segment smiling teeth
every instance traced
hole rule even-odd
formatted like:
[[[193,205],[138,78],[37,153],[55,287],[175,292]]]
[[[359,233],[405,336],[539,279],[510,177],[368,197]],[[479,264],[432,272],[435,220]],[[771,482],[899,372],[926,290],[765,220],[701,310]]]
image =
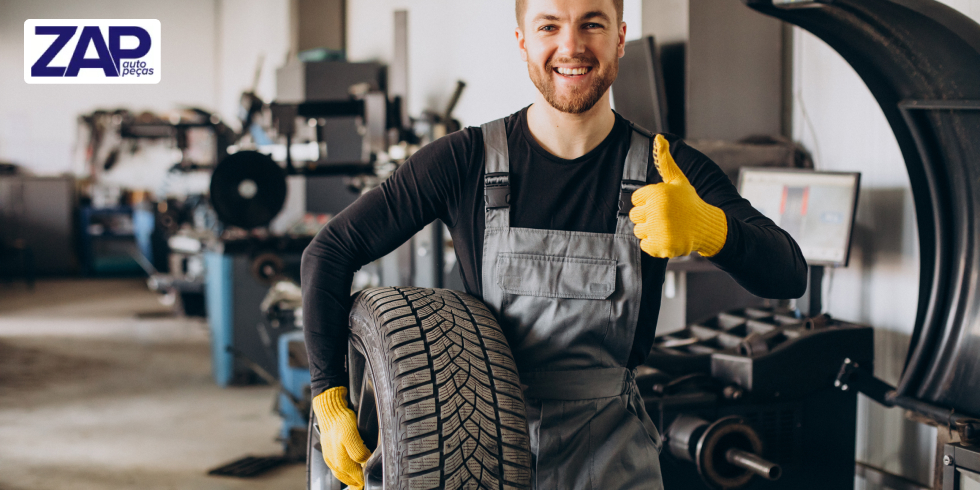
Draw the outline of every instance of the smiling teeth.
[[[588,68],[562,68],[560,67],[556,69],[560,74],[568,76],[573,75],[582,75],[586,74],[589,70]]]

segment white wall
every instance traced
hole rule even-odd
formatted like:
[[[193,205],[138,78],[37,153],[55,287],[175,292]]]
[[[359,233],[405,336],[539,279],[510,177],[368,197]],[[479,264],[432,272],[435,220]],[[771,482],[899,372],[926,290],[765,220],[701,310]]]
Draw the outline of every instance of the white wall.
[[[275,68],[283,64],[289,45],[289,0],[172,0],[165,2],[137,2],[122,0],[88,0],[82,3],[45,0],[6,0],[0,3],[0,160],[21,164],[37,174],[55,174],[69,171],[75,142],[77,116],[99,108],[141,110],[164,112],[184,106],[195,106],[217,112],[231,125],[237,128],[237,110],[240,93],[251,86],[258,55],[263,52],[265,60],[257,92],[268,101],[275,96]],[[23,22],[32,18],[152,18],[160,20],[162,29],[162,79],[157,85],[30,85],[23,81]]]
[[[876,375],[896,384],[901,374],[916,314],[918,294],[919,254],[914,210],[907,172],[897,142],[878,105],[860,78],[838,54],[817,38],[798,28],[794,31],[793,137],[812,151],[817,170],[862,171],[862,185],[850,267],[833,271],[825,286],[830,287],[825,306],[833,316],[874,326],[876,330]],[[935,447],[935,429],[906,421],[901,410],[886,410],[862,397],[859,408],[858,459],[925,483],[931,481],[931,470]],[[942,0],[947,4],[980,22],[980,0]]]
[[[275,99],[276,91],[275,69],[285,64],[290,47],[290,13],[289,0],[216,0],[218,16],[216,27],[218,70],[216,74],[217,98],[215,102],[217,111],[230,126],[238,128],[238,110],[241,93],[251,88],[257,63],[261,56],[263,60],[260,78],[256,88],[257,95],[268,103]]]
[[[94,0],[83,2],[68,2],[48,0],[8,0],[0,3],[0,159],[23,165],[39,174],[63,173],[69,170],[75,137],[77,116],[95,109],[127,107],[133,110],[169,110],[180,104],[213,108],[216,99],[215,70],[215,5],[213,1],[175,0],[164,2],[135,2],[123,0]],[[29,85],[23,80],[23,22],[32,18],[153,18],[160,20],[162,31],[162,79],[157,85]]]
[[[409,10],[409,113],[415,117],[427,109],[442,112],[451,96],[456,80],[466,81],[467,87],[454,113],[464,126],[477,125],[515,112],[532,102],[536,91],[527,74],[526,65],[521,61],[514,34],[516,24],[513,2],[496,0],[465,1],[435,0],[347,0],[347,54],[350,61],[390,61],[393,50],[393,11]],[[640,0],[626,0],[624,12],[628,38],[640,37]]]

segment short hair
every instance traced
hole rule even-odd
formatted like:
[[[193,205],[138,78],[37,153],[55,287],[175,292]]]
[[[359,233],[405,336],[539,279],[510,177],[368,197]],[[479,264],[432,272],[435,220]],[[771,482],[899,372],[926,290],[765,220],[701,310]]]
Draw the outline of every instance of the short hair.
[[[523,30],[523,22],[526,11],[527,4],[527,0],[516,0],[515,9],[518,26]],[[617,13],[617,18],[619,23],[623,22],[624,8],[624,0],[612,0]]]

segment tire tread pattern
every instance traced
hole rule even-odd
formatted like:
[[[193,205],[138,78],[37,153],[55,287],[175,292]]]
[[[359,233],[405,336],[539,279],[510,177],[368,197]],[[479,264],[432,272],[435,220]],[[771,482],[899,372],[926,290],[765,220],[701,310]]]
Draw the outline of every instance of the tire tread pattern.
[[[385,464],[386,483],[392,467],[395,484],[386,484],[387,488],[421,490],[433,488],[458,489],[530,490],[531,462],[524,401],[515,363],[504,335],[490,311],[478,300],[465,294],[447,290],[400,287],[368,289],[360,294],[351,313],[353,336],[363,339],[377,337],[384,346],[373,351],[389,377],[389,391],[394,407],[378,407],[383,411],[390,410],[398,438],[391,467],[388,460],[390,447],[386,440]],[[379,403],[386,403],[381,398],[384,390],[378,390]],[[369,314],[372,321],[364,321]]]

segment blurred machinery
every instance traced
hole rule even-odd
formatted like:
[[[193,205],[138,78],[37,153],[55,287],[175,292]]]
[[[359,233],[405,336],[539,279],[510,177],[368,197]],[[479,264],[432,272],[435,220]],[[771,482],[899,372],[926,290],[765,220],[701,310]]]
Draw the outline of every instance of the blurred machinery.
[[[268,456],[247,456],[209,470],[208,474],[246,478],[255,476],[283,464],[303,462],[306,456],[308,415],[311,407],[309,366],[302,329],[302,300],[300,288],[296,282],[285,278],[275,282],[262,300],[259,307],[264,324],[260,329],[276,329],[276,341],[266,343],[267,357],[278,359],[274,372],[256,364],[249,366],[256,375],[277,389],[275,396],[275,411],[283,419],[277,438],[282,448],[281,453]],[[243,358],[245,362],[251,363],[251,359]]]
[[[151,287],[174,298],[185,297],[194,314],[203,300],[199,283],[189,291],[171,284],[191,284],[183,276],[186,271],[178,269],[171,272],[177,277],[166,277],[176,262],[170,258],[169,238],[189,228],[198,234],[207,232],[215,220],[200,215],[207,212],[207,185],[211,170],[227,154],[226,149],[238,136],[213,113],[195,108],[185,108],[168,114],[132,113],[126,110],[98,111],[80,117],[75,173],[81,178],[82,207],[80,211],[81,235],[79,246],[83,271],[92,274],[137,271],[151,276]]]
[[[873,366],[873,328],[835,320],[821,313],[822,270],[828,266],[846,266],[858,196],[859,174],[778,168],[742,167],[738,191],[759,210],[796,239],[810,267],[809,295],[794,306],[785,303],[764,307],[745,307],[702,318],[680,330],[658,335],[646,364],[638,370],[638,384],[650,415],[663,434],[662,472],[666,488],[749,489],[853,489],[855,466],[856,390],[843,391],[834,385],[843,361]]]
[[[221,161],[214,170],[210,184],[210,202],[224,230],[206,245],[205,257],[209,323],[212,331],[214,376],[219,385],[245,384],[259,380],[253,367],[257,364],[270,373],[278,373],[277,337],[266,326],[256,305],[274,283],[282,279],[299,280],[299,263],[302,252],[328,217],[339,212],[359,196],[356,177],[376,175],[377,156],[386,154],[389,121],[398,121],[389,117],[388,111],[366,112],[365,108],[375,102],[386,108],[390,104],[385,92],[376,90],[360,98],[349,96],[349,84],[383,87],[383,66],[330,61],[307,63],[305,69],[289,68],[279,76],[279,86],[316,86],[320,91],[310,95],[319,99],[296,104],[272,103],[261,110],[270,112],[270,126],[262,130],[272,141],[285,140],[281,150],[266,146],[270,153],[240,149]],[[352,155],[352,160],[342,162],[320,157],[326,147],[331,154]],[[312,226],[297,230],[290,221],[301,221],[306,214],[314,218]],[[296,158],[293,151],[296,146],[316,149]],[[311,140],[294,145],[298,133]],[[302,77],[299,82],[289,80],[290,76]]]
[[[212,167],[227,155],[226,149],[237,139],[236,133],[215,114],[202,109],[190,107],[167,114],[157,114],[148,112],[134,113],[124,109],[110,111],[100,110],[79,117],[76,174],[89,178],[89,185],[97,186],[107,179],[114,183],[128,184],[132,187],[146,182],[125,180],[135,178],[136,170],[121,173],[120,168],[133,162],[139,165],[138,170],[151,173],[155,179],[162,169],[146,167],[162,167],[163,173],[174,169],[189,170],[199,167]],[[156,187],[156,183],[152,183],[145,188],[151,189]],[[142,158],[134,159],[137,154]]]
[[[275,346],[278,360],[277,373],[279,391],[276,402],[277,411],[283,421],[279,438],[283,445],[283,453],[288,460],[296,462],[303,461],[306,455],[308,416],[310,409],[310,380],[309,363],[302,328],[302,300],[301,291],[297,283],[290,281],[279,281],[271,288],[262,303],[261,309],[269,324],[282,331]]]
[[[792,310],[773,308],[748,308],[725,313],[675,333],[658,337],[648,362],[638,370],[637,382],[649,413],[664,437],[661,459],[665,488],[707,489],[768,489],[821,490],[854,488],[856,392],[836,389],[833,384],[842,361],[849,360],[870,366],[873,361],[873,328],[834,320],[825,315],[803,320]]]
[[[212,171],[208,199],[220,224],[219,231],[202,245],[206,274],[207,310],[212,337],[214,377],[220,386],[257,382],[256,365],[270,373],[279,373],[278,337],[285,332],[271,328],[255,306],[271,285],[282,280],[299,281],[298,269],[302,252],[326,222],[353,202],[359,195],[379,185],[421,145],[460,127],[451,115],[465,84],[459,81],[447,110],[413,119],[405,113],[406,64],[396,59],[390,68],[376,63],[355,63],[343,61],[291,62],[277,71],[277,100],[267,104],[250,91],[242,95],[242,132],[238,141]],[[387,284],[441,287],[447,275],[445,257],[452,254],[451,244],[447,247],[443,224],[436,222],[391,255],[363,268],[354,279],[356,288]],[[399,11],[396,16],[396,47],[407,44],[407,15]]]
[[[351,204],[361,194],[379,185],[420,146],[460,128],[451,115],[465,85],[459,81],[446,111],[424,113],[418,118],[408,117],[405,107],[407,64],[397,58],[390,67],[373,63],[350,63],[342,61],[291,62],[277,71],[277,100],[267,104],[250,91],[242,95],[242,136],[211,174],[208,202],[218,221],[215,235],[197,241],[204,263],[208,321],[211,332],[213,376],[220,386],[247,384],[261,380],[278,387],[276,407],[282,421],[279,437],[283,448],[282,455],[244,458],[211,471],[215,474],[250,476],[285,462],[305,459],[310,406],[310,375],[303,332],[299,269],[301,253],[330,218]],[[442,286],[449,275],[444,258],[454,255],[442,223],[434,223],[390,255],[359,270],[354,279],[354,290],[385,284],[414,284],[432,287]],[[407,14],[396,12],[396,47],[407,45]],[[194,250],[190,240],[185,248]]]

